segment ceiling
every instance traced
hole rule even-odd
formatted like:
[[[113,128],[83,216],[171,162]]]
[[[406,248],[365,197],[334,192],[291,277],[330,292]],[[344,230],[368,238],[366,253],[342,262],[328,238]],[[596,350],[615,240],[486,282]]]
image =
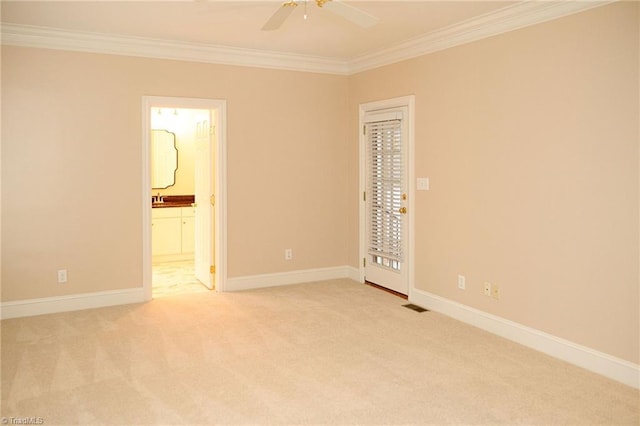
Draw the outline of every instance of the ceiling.
[[[261,27],[280,6],[283,1],[225,1],[213,0],[153,1],[4,1],[0,2],[3,27],[3,44],[13,44],[7,33],[19,28],[23,36],[26,28],[33,33],[32,27],[64,30],[67,39],[71,31],[75,37],[105,35],[143,39],[147,42],[178,42],[183,45],[217,48],[233,48],[236,55],[264,52],[345,63],[383,51],[392,52],[396,47],[433,34],[446,33],[450,27],[470,28],[470,23],[490,21],[488,17],[498,17],[525,5],[528,14],[531,10],[530,3],[546,4],[548,10],[550,2],[523,2],[519,0],[486,1],[482,0],[462,1],[378,1],[343,1],[379,18],[378,23],[371,28],[362,28],[317,6],[313,0],[298,0],[299,5],[280,29],[273,31],[262,31]],[[40,33],[40,39],[54,39],[57,33]],[[303,19],[306,2],[308,19]]]
[[[513,2],[491,1],[344,1],[377,17],[379,21],[374,27],[363,29],[319,7],[312,0],[306,3],[308,19],[304,20],[304,0],[298,6],[280,29],[275,31],[262,31],[261,27],[280,6],[283,1],[104,1],[100,2],[80,1],[60,2],[2,1],[2,21],[6,22],[92,32],[207,44],[299,54],[345,60],[402,42],[406,40],[506,6]]]

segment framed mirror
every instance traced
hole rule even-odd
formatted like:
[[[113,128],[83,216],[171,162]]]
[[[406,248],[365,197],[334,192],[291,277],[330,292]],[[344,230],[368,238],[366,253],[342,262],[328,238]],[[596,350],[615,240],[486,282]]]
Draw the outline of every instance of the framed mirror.
[[[166,130],[151,130],[151,183],[152,189],[165,189],[171,186],[175,185],[176,173],[178,166],[178,151],[176,145],[176,141],[175,134]]]

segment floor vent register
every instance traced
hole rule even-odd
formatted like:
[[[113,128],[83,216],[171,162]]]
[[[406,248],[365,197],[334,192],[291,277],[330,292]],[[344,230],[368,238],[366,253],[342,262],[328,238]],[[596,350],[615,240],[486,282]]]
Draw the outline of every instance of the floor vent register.
[[[412,310],[419,313],[426,312],[428,312],[428,310],[417,305],[413,304],[408,304],[404,305],[401,305],[404,307]]]

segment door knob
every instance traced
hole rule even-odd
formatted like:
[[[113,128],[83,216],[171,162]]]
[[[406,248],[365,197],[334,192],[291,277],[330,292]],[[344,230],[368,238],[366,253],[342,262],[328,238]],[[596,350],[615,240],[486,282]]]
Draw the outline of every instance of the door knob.
[[[403,207],[399,208],[399,213],[404,214],[408,213],[407,212],[407,208],[406,207]]]

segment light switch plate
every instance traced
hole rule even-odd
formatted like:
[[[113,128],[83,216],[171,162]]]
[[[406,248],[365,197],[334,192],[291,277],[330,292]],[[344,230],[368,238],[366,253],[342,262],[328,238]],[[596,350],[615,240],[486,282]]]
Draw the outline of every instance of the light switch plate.
[[[417,178],[417,190],[429,190],[429,179],[428,177],[426,178]]]

